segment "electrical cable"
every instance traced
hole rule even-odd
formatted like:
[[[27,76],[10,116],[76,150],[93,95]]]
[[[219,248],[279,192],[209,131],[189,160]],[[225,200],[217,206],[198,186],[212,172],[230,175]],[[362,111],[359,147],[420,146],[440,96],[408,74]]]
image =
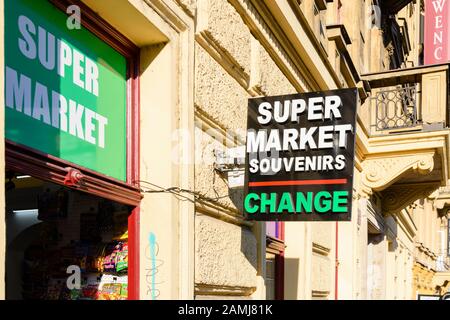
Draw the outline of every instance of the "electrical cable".
[[[153,190],[148,187],[141,188],[141,192],[146,193],[169,193],[173,194],[177,197],[180,197],[188,201],[193,202],[196,200],[199,201],[217,202],[221,199],[230,197],[228,196],[230,195],[218,196],[214,198],[209,197],[197,191],[190,190],[177,187],[173,187],[165,188],[153,183],[139,179],[138,183],[146,184],[159,190]],[[194,197],[194,200],[191,198],[183,194],[188,194]]]

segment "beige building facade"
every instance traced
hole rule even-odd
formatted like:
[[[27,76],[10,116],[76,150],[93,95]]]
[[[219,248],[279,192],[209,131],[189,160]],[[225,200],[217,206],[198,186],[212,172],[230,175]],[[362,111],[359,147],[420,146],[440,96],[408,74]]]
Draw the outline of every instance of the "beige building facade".
[[[429,197],[440,186],[446,186],[448,178],[448,131],[446,127],[446,79],[449,66],[422,67],[421,45],[423,41],[423,25],[424,5],[422,1],[408,2],[395,1],[379,5],[374,1],[336,1],[327,4],[326,31],[336,29],[332,24],[341,21],[339,29],[347,31],[346,49],[349,54],[341,53],[340,64],[347,55],[357,72],[354,84],[370,89],[361,94],[362,103],[358,115],[353,217],[351,223],[325,224],[286,225],[286,274],[309,272],[304,283],[285,287],[286,298],[298,299],[417,299],[418,294],[433,294],[445,292],[445,273],[447,266],[441,263],[439,273],[435,266],[438,254],[443,249],[437,246],[444,236],[441,231],[443,218],[439,216]],[[409,124],[397,117],[408,108],[418,109],[418,117],[406,120]],[[298,234],[313,244],[308,248],[297,242]],[[395,110],[397,102],[408,106],[403,111]],[[305,261],[290,268],[289,260]],[[432,138],[438,144],[429,144],[427,136]],[[304,1],[304,6],[313,5],[314,1]],[[329,33],[328,39],[336,39],[335,33]],[[310,12],[309,21],[313,21],[314,14]],[[441,282],[438,289],[435,282]],[[394,37],[403,38],[399,42]]]
[[[446,188],[450,175],[450,140],[448,98],[449,65],[423,66],[423,1],[325,0],[118,0],[112,5],[107,0],[82,0],[91,10],[139,47],[139,83],[140,137],[139,180],[158,186],[167,192],[143,192],[139,207],[138,299],[417,299],[418,294],[442,294],[449,288],[450,275],[448,255],[448,210],[450,194]],[[242,166],[223,166],[223,158],[245,144],[248,98],[328,90],[339,88],[358,88],[359,100],[356,137],[352,221],[348,222],[289,222],[277,224],[275,233],[270,232],[272,225],[244,220],[242,213],[244,173]],[[154,275],[148,249],[149,234],[153,234],[158,246],[156,279],[148,280]],[[6,298],[5,279],[5,254],[0,256],[0,298]],[[6,226],[0,222],[0,251],[6,251]],[[0,183],[0,206],[5,209],[5,185]],[[4,85],[3,52],[0,56],[0,86]],[[4,18],[0,15],[0,38],[5,33]],[[3,134],[4,112],[0,110],[0,134]],[[0,153],[0,163],[5,166],[4,149]],[[149,191],[147,185],[141,184],[141,191]],[[5,97],[2,89],[0,99],[3,106]]]

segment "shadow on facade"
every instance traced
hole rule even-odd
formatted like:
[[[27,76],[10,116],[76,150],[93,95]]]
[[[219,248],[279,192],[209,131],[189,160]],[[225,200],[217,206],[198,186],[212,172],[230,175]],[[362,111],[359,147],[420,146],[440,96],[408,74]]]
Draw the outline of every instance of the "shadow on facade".
[[[386,217],[384,220],[384,224],[381,229],[375,228],[369,221],[368,230],[368,240],[367,263],[367,298],[371,300],[377,300],[384,299],[386,296],[388,288],[387,287],[386,279],[389,279],[389,274],[393,271],[389,265],[390,255],[397,250],[398,244],[396,240],[398,232],[397,223],[389,223],[389,219],[394,219],[391,217]]]
[[[258,262],[257,254],[256,250],[257,246],[253,246],[251,241],[249,241],[250,233],[253,231],[249,228],[241,228],[241,251],[250,264],[258,271],[258,265],[257,260]],[[243,211],[243,207],[244,187],[228,188],[228,193],[231,200],[237,209],[242,213]],[[258,223],[264,223],[262,222],[255,222]]]
[[[284,300],[295,300],[299,299],[298,287],[300,275],[300,263],[299,259],[295,258],[284,258],[284,265],[285,279],[289,279],[289,281],[284,281]]]
[[[266,289],[267,299],[276,299],[278,295],[276,292],[282,290],[284,295],[284,299],[290,300],[294,300],[298,299],[298,285],[300,277],[300,262],[298,258],[284,258],[284,279],[281,280],[277,277],[280,273],[280,264],[276,263],[271,264],[270,261],[265,256],[258,257],[258,254],[265,255],[265,251],[260,253],[256,250],[258,246],[249,241],[250,232],[253,231],[248,228],[241,228],[241,251],[244,255],[250,264],[254,267],[257,272],[258,276],[262,276]],[[244,187],[239,187],[237,188],[229,189],[229,196],[233,203],[240,212],[243,212],[243,207]],[[262,265],[258,267],[258,260],[262,263],[265,261],[269,261],[264,267]],[[257,224],[262,224],[266,223],[261,221],[253,223]],[[256,237],[256,241],[258,241],[258,232],[255,232]],[[284,281],[285,278],[290,280],[288,281]],[[282,280],[282,283],[276,283]],[[260,236],[260,238],[265,238],[265,234],[264,237]],[[265,273],[261,271],[265,269]]]

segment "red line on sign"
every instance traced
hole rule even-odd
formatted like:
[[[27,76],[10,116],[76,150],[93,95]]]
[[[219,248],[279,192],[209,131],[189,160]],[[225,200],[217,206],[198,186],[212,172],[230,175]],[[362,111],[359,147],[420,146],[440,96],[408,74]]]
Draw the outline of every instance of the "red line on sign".
[[[348,180],[346,179],[331,179],[329,180],[296,180],[280,181],[276,181],[254,182],[249,182],[249,187],[255,187],[276,186],[290,186],[313,185],[328,185],[347,184]]]

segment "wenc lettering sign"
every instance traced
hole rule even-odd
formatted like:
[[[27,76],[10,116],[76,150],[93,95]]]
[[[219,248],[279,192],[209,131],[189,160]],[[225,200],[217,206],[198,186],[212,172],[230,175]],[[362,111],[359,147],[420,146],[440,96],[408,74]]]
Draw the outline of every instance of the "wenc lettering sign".
[[[331,91],[249,99],[247,140],[246,145],[246,172],[244,202],[244,212],[247,219],[267,221],[277,220],[290,221],[347,221],[351,219],[356,112],[357,106],[357,89],[344,89]]]
[[[450,52],[449,48],[450,42],[449,24],[450,20],[450,5],[449,0],[426,0],[425,5],[425,20],[424,51],[424,64],[435,64],[448,62],[450,59]]]
[[[5,121],[6,139],[123,181],[126,181],[126,85],[127,61],[123,56],[86,29],[69,29],[66,24],[68,16],[47,1],[23,0],[5,1]]]

